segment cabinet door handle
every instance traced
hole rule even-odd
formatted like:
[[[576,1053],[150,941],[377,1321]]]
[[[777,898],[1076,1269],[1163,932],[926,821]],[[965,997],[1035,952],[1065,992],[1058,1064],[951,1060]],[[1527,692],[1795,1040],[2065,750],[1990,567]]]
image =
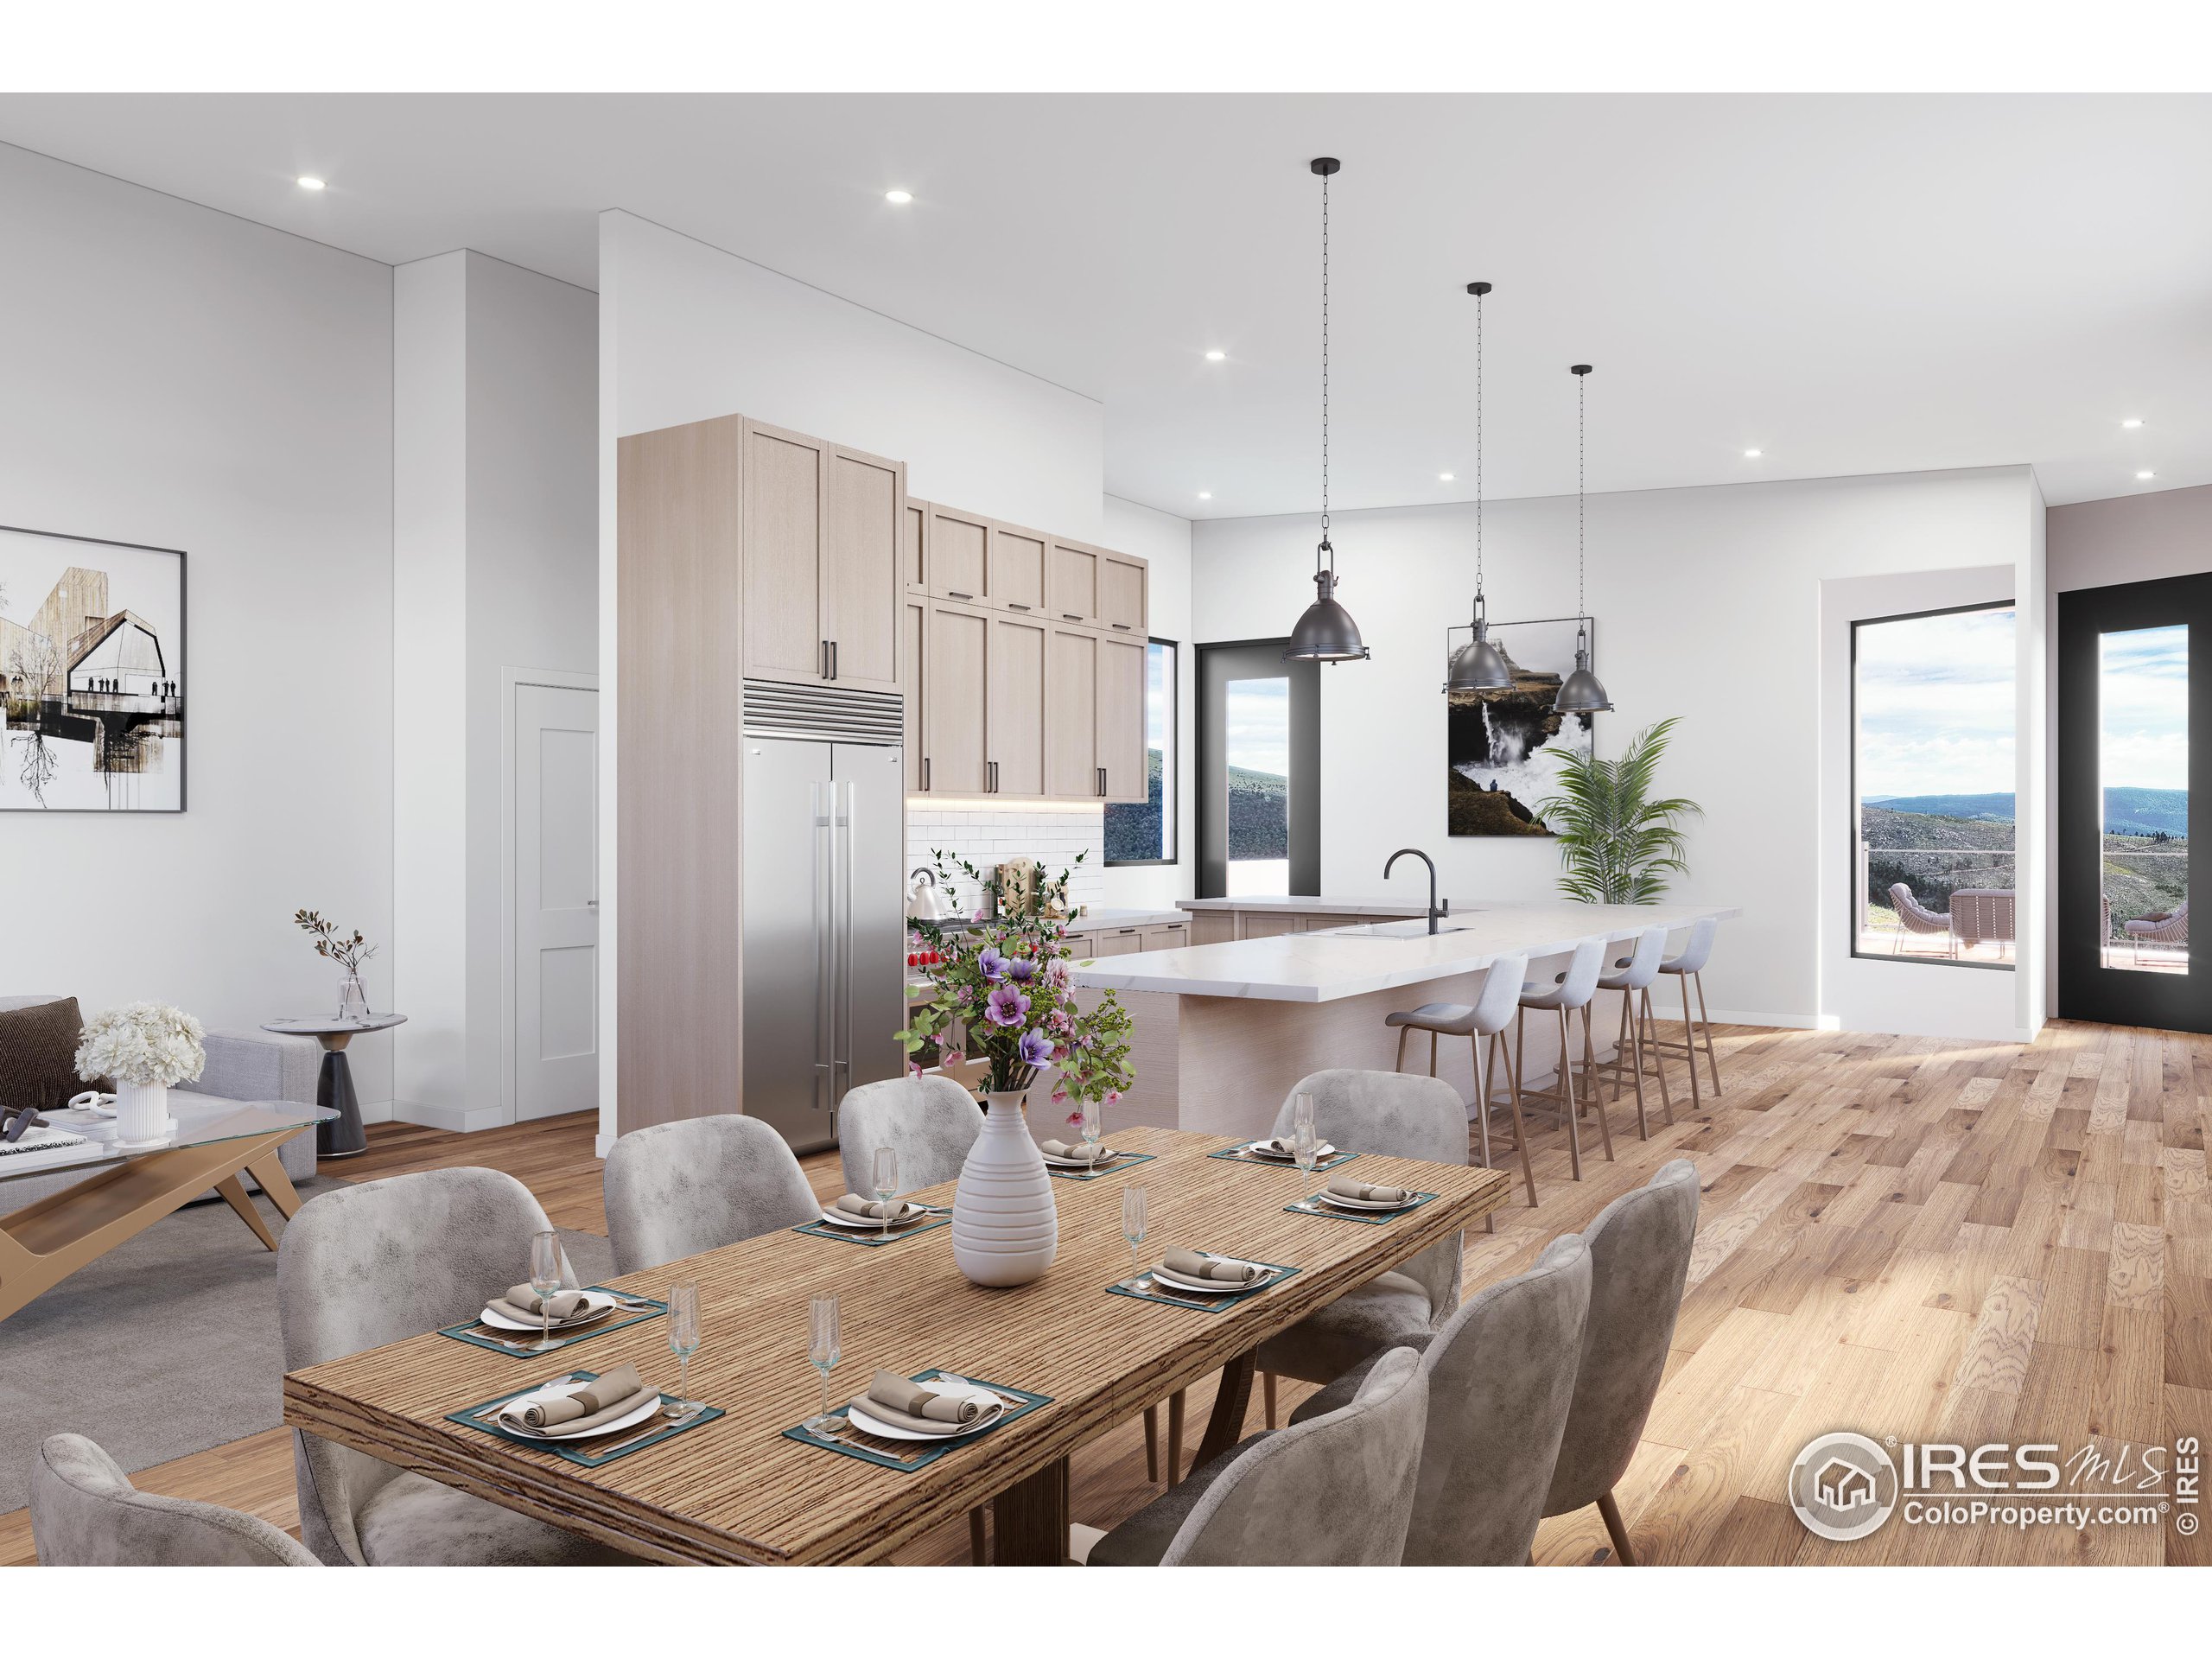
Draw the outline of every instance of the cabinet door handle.
[[[974,596],[972,594],[947,590],[947,596],[958,601],[972,601]]]
[[[1073,622],[1082,622],[1084,620],[1083,616],[1077,613],[1063,613],[1063,620]]]
[[[921,761],[921,790],[925,792],[931,789],[931,757],[924,756]]]
[[[1033,607],[1028,605],[1008,601],[1007,606],[1009,610],[1027,613],[1030,611]]]
[[[995,760],[987,763],[988,774],[987,792],[995,793],[998,792],[998,780],[999,765]]]
[[[829,642],[830,651],[830,667],[829,678],[834,682],[838,677],[838,643],[832,639]]]
[[[1106,793],[1106,769],[1103,767],[1095,768],[1095,780],[1096,792],[1102,797]]]
[[[1115,623],[1110,625],[1115,631],[1128,632],[1131,631],[1131,625]]]

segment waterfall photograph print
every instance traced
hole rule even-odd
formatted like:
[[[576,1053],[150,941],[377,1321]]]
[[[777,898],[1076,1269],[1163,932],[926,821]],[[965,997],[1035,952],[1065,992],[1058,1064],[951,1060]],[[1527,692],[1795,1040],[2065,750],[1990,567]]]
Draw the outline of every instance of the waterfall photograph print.
[[[0,526],[0,810],[178,811],[184,807],[184,560],[178,551]]]
[[[1556,713],[1553,707],[1563,679],[1574,668],[1577,620],[1572,619],[1491,625],[1490,638],[1503,650],[1514,675],[1511,687],[1481,692],[1454,691],[1448,695],[1448,831],[1449,836],[1550,836],[1553,832],[1534,814],[1534,804],[1554,793],[1556,763],[1564,754],[1590,753],[1593,715]],[[1594,652],[1594,621],[1590,626]]]

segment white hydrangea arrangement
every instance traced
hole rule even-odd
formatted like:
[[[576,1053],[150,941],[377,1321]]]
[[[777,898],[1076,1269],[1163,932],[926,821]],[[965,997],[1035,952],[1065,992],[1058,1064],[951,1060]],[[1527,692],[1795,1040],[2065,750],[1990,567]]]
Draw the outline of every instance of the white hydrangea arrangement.
[[[199,1020],[175,1007],[142,1001],[104,1012],[86,1025],[74,1058],[80,1078],[90,1081],[110,1076],[121,1084],[168,1086],[199,1078],[205,1067],[204,1030]]]

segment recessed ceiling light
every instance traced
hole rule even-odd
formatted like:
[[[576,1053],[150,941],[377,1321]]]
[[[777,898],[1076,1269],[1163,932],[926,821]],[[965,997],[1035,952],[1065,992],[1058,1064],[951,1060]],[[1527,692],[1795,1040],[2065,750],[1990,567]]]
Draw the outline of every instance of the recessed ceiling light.
[[[300,175],[296,181],[298,187],[311,192],[319,192],[326,188],[326,181],[320,178],[309,175]]]
[[[1455,474],[1449,472],[1439,474],[1440,481],[1449,482],[1454,480]]]
[[[2137,473],[2135,476],[2138,480],[2150,480],[2155,478],[2155,473],[2148,470],[2143,470]]]
[[[1744,458],[1751,459],[1761,458],[1763,451],[1758,448],[1749,448],[1744,451]]]
[[[2120,423],[2125,429],[2137,429],[2141,427],[2144,423],[2143,420],[2139,417],[2130,417],[2123,420]]]
[[[912,194],[906,190],[895,188],[886,192],[885,200],[893,205],[906,205],[912,202]]]
[[[1217,362],[1224,360],[1226,353],[1221,350],[1216,349],[1208,351],[1205,353],[1205,360],[1211,362]]]
[[[1204,500],[1212,499],[1211,492],[1201,491],[1198,494],[1198,499]]]

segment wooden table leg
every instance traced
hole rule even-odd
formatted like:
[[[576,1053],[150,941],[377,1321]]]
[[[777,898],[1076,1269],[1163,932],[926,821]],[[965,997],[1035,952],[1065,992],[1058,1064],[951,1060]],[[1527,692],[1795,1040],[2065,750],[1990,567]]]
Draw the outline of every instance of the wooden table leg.
[[[234,1173],[216,1182],[214,1188],[270,1251],[276,1251],[278,1247],[276,1239],[258,1211],[238,1174]]]
[[[1244,1421],[1248,1412],[1255,1366],[1254,1351],[1248,1351],[1230,1361],[1223,1369],[1216,1398],[1205,1432],[1198,1450],[1192,1467],[1202,1465],[1231,1449],[1242,1437]]]
[[[1168,1419],[1168,1452],[1165,1485],[1173,1488],[1181,1478],[1183,1448],[1186,1419],[1185,1390],[1178,1390],[1170,1396]]]
[[[999,1494],[993,1501],[993,1563],[998,1566],[1063,1566],[1068,1561],[1069,1512],[1068,1501],[1069,1465],[1064,1457]]]
[[[302,1203],[282,1164],[278,1151],[272,1150],[247,1163],[245,1167],[255,1178],[276,1209],[288,1220],[296,1215]]]

